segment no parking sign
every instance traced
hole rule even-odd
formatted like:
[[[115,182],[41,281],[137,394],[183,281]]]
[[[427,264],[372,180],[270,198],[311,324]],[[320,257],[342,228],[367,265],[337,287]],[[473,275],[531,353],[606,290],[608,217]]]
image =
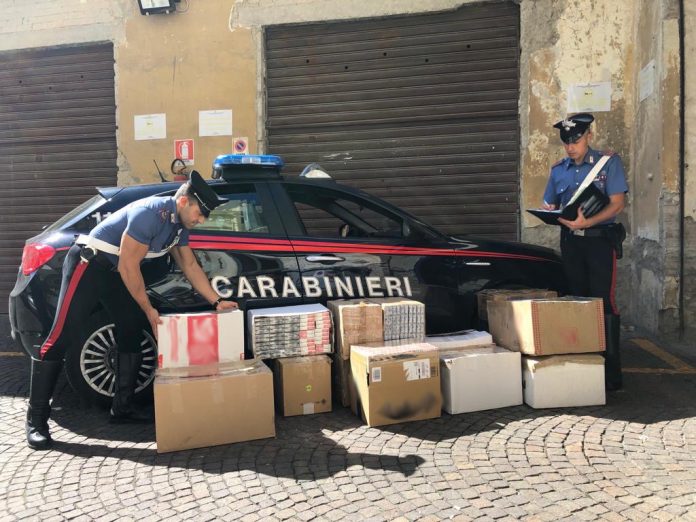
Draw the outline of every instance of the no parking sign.
[[[239,137],[233,139],[233,150],[234,154],[248,154],[248,137]]]

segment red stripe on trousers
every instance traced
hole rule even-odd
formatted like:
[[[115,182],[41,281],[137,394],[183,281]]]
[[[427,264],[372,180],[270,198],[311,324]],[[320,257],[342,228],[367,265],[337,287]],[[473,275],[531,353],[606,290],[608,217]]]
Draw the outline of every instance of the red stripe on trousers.
[[[54,344],[62,331],[72,298],[73,298],[77,287],[88,265],[87,263],[79,262],[73,273],[69,285],[60,308],[54,328],[50,332],[48,337],[42,346],[40,352],[40,358],[43,359],[46,353]]]
[[[616,275],[617,272],[616,267],[617,262],[616,255],[616,251],[612,248],[612,277],[609,296],[610,298],[610,304],[614,315],[620,315],[615,301]]]

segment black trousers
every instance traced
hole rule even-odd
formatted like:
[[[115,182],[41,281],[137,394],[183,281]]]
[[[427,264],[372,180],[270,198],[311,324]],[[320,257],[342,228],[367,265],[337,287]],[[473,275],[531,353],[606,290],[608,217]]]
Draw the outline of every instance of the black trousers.
[[[114,323],[115,327],[115,340],[120,352],[136,353],[141,351],[142,329],[146,322],[145,315],[128,291],[119,274],[100,259],[94,259],[87,264],[80,259],[81,247],[74,245],[69,251],[63,264],[61,288],[55,317],[51,330],[40,351],[40,359],[45,360],[62,360],[68,348],[77,344],[90,316],[98,304],[102,305]]]
[[[616,272],[616,253],[612,244],[608,238],[600,236],[586,237],[571,234],[562,226],[561,235],[561,252],[564,269],[572,295],[587,297],[601,297],[604,302],[604,314],[619,315],[615,300]]]

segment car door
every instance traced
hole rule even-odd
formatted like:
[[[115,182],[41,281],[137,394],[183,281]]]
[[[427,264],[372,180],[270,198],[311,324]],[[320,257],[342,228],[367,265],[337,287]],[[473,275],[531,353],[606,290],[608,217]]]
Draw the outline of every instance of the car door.
[[[205,223],[197,226],[190,233],[189,244],[214,288],[221,296],[236,301],[242,309],[302,303],[301,292],[286,291],[283,298],[283,290],[299,282],[299,267],[281,220],[276,210],[266,183],[251,183],[212,184],[216,192],[230,201],[213,210]],[[179,312],[208,306],[201,296],[193,292],[183,273],[176,266],[165,288],[156,288],[165,298],[174,301]]]
[[[297,256],[305,298],[307,302],[324,302],[332,298],[381,297],[410,297],[426,304],[427,325],[428,331],[453,331],[458,323],[456,260],[453,250],[446,240],[377,199],[329,181],[304,182],[299,180],[270,185],[282,211],[290,240]]]

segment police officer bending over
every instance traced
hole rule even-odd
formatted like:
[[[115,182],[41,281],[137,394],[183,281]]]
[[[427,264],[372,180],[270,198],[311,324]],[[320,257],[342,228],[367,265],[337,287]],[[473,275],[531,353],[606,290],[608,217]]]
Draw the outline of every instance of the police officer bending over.
[[[617,251],[620,257],[621,246],[625,233],[623,225],[615,223],[615,218],[625,207],[625,195],[628,191],[623,164],[618,155],[610,152],[601,153],[590,148],[591,131],[590,126],[594,118],[591,114],[581,113],[556,123],[553,127],[558,128],[567,156],[552,167],[544,196],[544,209],[551,210],[562,208],[568,204],[580,184],[600,160],[606,161],[592,181],[609,199],[609,203],[602,209],[588,218],[580,207],[576,220],[561,219],[561,251],[564,268],[572,295],[603,298],[604,304],[606,336],[605,373],[607,389],[613,390],[621,388],[622,382],[619,351],[620,317],[615,301],[616,267]]]
[[[169,252],[197,292],[218,310],[238,308],[236,303],[222,300],[213,289],[188,244],[189,232],[195,225],[203,223],[213,209],[228,200],[218,197],[195,170],[189,182],[185,183],[173,197],[152,197],[137,201],[117,211],[94,228],[88,236],[80,236],[68,253],[64,261],[60,294],[53,326],[40,351],[40,359],[32,359],[29,405],[26,424],[27,442],[31,448],[42,449],[49,447],[52,441],[49,431],[50,401],[66,352],[74,342],[74,337],[99,302],[115,323],[115,338],[118,348],[115,371],[115,387],[110,420],[114,423],[150,422],[149,418],[132,410],[132,402],[141,363],[142,314],[144,313],[155,335],[160,321],[158,312],[149,301],[140,267],[142,260],[164,255]]]

